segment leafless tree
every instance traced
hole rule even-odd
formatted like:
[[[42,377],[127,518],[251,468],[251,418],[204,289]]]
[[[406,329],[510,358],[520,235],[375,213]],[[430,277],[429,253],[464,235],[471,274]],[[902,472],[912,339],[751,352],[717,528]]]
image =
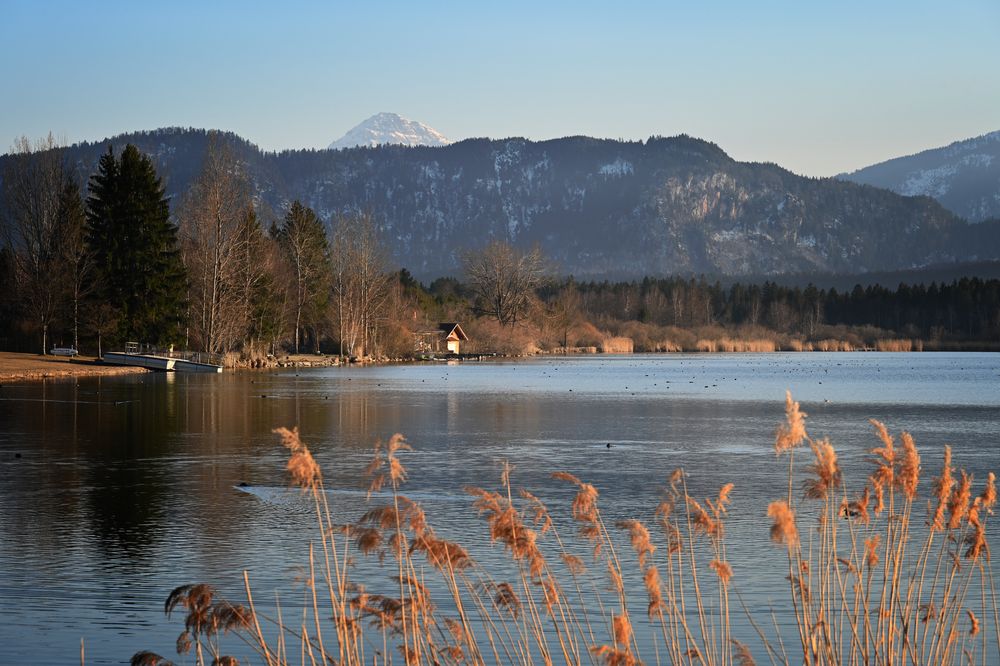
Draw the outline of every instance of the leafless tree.
[[[73,340],[73,347],[79,350],[80,305],[92,293],[94,285],[95,264],[93,255],[86,241],[86,217],[78,185],[69,179],[64,185],[60,194],[58,218],[61,240],[62,264],[65,270],[62,279],[66,281],[66,288],[65,292],[72,322]]]
[[[333,280],[333,305],[337,322],[342,355],[370,355],[377,348],[379,325],[383,319],[390,291],[391,278],[387,270],[388,260],[372,216],[365,214],[340,216],[335,222],[332,234],[331,260]]]
[[[477,297],[477,308],[483,313],[496,318],[501,325],[512,326],[526,314],[534,296],[535,290],[542,282],[545,272],[544,260],[540,249],[536,247],[527,252],[521,252],[505,242],[493,241],[481,250],[469,252],[462,258],[467,279]]]
[[[33,143],[24,136],[16,140],[3,175],[4,212],[7,219],[3,227],[6,242],[11,249],[15,264],[16,277],[24,308],[30,319],[41,331],[42,354],[47,353],[49,330],[60,309],[67,287],[62,269],[64,260],[62,230],[59,218],[59,201],[65,178],[62,152],[51,134]]]
[[[552,298],[547,307],[547,314],[554,329],[560,333],[563,350],[567,349],[569,332],[581,319],[581,299],[576,285],[571,282],[560,289],[558,293]]]
[[[103,356],[102,342],[105,337],[115,332],[120,324],[121,318],[121,312],[111,304],[106,302],[100,302],[87,309],[86,313],[83,318],[83,323],[97,335],[98,357]]]
[[[274,329],[274,314],[282,312],[274,302],[277,298],[273,277],[276,272],[276,248],[273,240],[266,237],[252,205],[248,205],[243,215],[239,231],[239,263],[237,273],[237,281],[239,288],[239,315],[244,333],[244,349],[249,350],[257,349],[264,337]]]
[[[190,189],[179,212],[179,225],[185,261],[191,281],[190,304],[194,336],[204,351],[223,353],[234,349],[243,340],[247,327],[247,283],[253,281],[246,268],[252,260],[246,255],[253,251],[248,217],[253,215],[248,181],[230,148],[212,134],[201,173]]]

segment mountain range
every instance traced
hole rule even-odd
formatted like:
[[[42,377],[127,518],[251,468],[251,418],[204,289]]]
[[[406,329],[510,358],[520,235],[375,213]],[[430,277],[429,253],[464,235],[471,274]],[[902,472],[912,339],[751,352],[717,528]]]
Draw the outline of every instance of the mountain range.
[[[332,150],[303,150],[267,153],[234,134],[222,134],[246,169],[265,219],[278,219],[296,198],[314,209],[327,223],[338,215],[367,210],[374,214],[395,263],[422,279],[459,274],[462,252],[499,238],[524,248],[538,244],[560,273],[590,279],[701,273],[724,276],[773,276],[822,272],[843,274],[903,270],[932,265],[1000,258],[1000,223],[968,224],[929,196],[905,197],[885,189],[834,178],[817,179],[798,176],[776,165],[736,162],[714,143],[685,136],[631,142],[575,137],[536,142],[519,138],[467,140],[440,147],[383,145]],[[206,130],[172,128],[122,135],[106,141],[76,144],[67,155],[83,178],[92,172],[109,141],[118,149],[129,141],[151,156],[176,201],[200,170],[210,134]]]
[[[948,209],[971,222],[980,222],[987,219],[1000,219],[1000,130],[974,138],[955,142],[947,146],[923,151],[913,155],[896,158],[849,173],[839,175],[842,179],[888,189],[906,196],[924,195],[932,197]]]

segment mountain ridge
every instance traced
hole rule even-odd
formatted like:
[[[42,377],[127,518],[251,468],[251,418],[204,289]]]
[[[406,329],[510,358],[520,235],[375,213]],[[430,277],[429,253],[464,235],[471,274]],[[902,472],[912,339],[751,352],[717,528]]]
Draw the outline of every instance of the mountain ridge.
[[[906,196],[924,195],[933,197],[946,208],[971,222],[1000,218],[1000,131],[994,131],[979,136],[953,142],[945,146],[929,149],[883,161],[854,171],[837,175],[839,179],[885,188]]]
[[[969,225],[928,197],[903,197],[882,189],[835,179],[801,177],[777,165],[737,162],[716,144],[684,135],[635,141],[569,137],[538,142],[521,139],[469,139],[441,147],[386,145],[336,150],[295,150],[266,153],[236,134],[222,133],[248,174],[265,219],[277,219],[296,198],[314,209],[327,224],[338,215],[364,211],[373,212],[395,261],[423,280],[458,273],[462,252],[498,238],[526,248],[537,243],[564,273],[587,279],[623,278],[670,274],[779,275],[814,273],[855,273],[910,269],[928,265],[999,258],[1000,240],[996,225]],[[116,149],[130,141],[152,156],[172,195],[181,195],[198,172],[211,132],[175,128],[113,137]],[[109,140],[69,147],[68,157],[82,175],[91,173]]]

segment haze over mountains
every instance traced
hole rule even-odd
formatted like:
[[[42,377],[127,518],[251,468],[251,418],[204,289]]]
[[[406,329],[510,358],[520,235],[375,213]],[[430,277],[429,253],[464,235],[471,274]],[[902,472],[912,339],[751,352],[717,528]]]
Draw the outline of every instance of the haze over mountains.
[[[440,147],[394,145],[265,153],[238,136],[224,135],[244,164],[266,217],[278,218],[296,198],[314,209],[326,222],[343,212],[372,211],[396,263],[422,279],[459,274],[461,253],[498,238],[525,247],[538,243],[560,273],[595,279],[702,273],[733,276],[774,276],[815,272],[848,273],[903,270],[937,264],[1000,258],[1000,223],[970,225],[929,197],[905,197],[886,190],[833,178],[817,179],[798,176],[774,164],[738,163],[713,143],[684,136],[629,142],[573,137],[545,141],[472,139]],[[152,155],[173,196],[182,195],[200,170],[209,135],[204,130],[166,129],[120,136],[110,140],[118,150],[128,141]],[[107,141],[73,146],[68,153],[81,174],[91,174]]]

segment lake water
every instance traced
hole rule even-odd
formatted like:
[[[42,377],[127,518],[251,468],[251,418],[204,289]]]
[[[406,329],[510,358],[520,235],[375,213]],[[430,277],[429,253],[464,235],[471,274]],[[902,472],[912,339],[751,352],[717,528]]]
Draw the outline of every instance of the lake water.
[[[246,568],[264,605],[277,589],[291,608],[303,591],[294,581],[306,559],[314,519],[300,494],[285,489],[284,454],[271,428],[297,425],[322,468],[338,518],[355,519],[364,508],[363,472],[375,440],[404,432],[416,451],[404,454],[410,477],[404,492],[423,504],[437,532],[460,541],[485,565],[506,561],[471,508],[464,486],[498,487],[501,462],[514,465],[513,483],[545,499],[555,515],[566,516],[573,488],[549,479],[550,472],[566,470],[597,486],[606,523],[625,518],[650,519],[670,471],[684,466],[692,496],[713,496],[724,482],[736,483],[726,538],[736,586],[754,609],[787,603],[787,585],[765,560],[776,552],[767,540],[766,504],[785,494],[786,462],[774,460],[773,432],[783,417],[784,391],[789,388],[808,414],[809,433],[832,438],[851,488],[857,489],[871,469],[867,451],[876,444],[868,418],[912,432],[923,457],[924,478],[939,474],[942,446],[952,445],[955,465],[974,473],[978,493],[987,470],[1000,469],[1000,354],[810,354],[606,356],[490,363],[438,364],[206,375],[148,375],[4,385],[0,394],[0,664],[64,664],[77,662],[82,637],[89,664],[126,663],[133,653],[147,648],[170,658],[182,622],[163,616],[163,602],[171,589],[183,583],[211,582],[233,601],[242,600],[242,570]],[[394,569],[360,562],[361,575],[374,585],[387,582]]]

